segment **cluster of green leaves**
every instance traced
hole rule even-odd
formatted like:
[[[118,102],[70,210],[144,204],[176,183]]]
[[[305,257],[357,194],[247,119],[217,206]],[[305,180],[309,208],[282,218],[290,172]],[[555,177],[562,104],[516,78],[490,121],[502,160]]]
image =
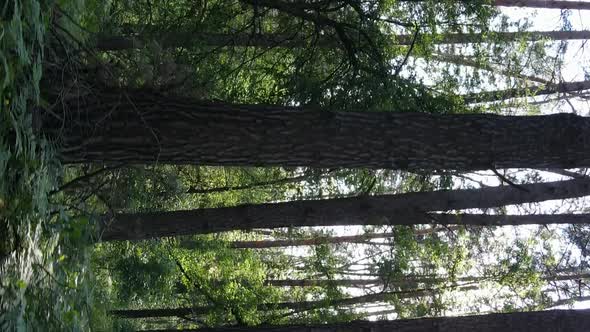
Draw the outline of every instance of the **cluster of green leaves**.
[[[92,275],[88,268],[89,253],[87,246],[90,226],[87,218],[69,218],[59,206],[51,204],[48,197],[56,185],[61,169],[54,152],[53,144],[39,135],[37,118],[41,116],[43,102],[40,97],[39,83],[41,79],[46,38],[53,11],[54,1],[16,1],[4,1],[0,6],[0,111],[0,233],[0,276],[0,329],[10,331],[25,331],[38,329],[79,331],[86,330],[96,311],[93,305]]]

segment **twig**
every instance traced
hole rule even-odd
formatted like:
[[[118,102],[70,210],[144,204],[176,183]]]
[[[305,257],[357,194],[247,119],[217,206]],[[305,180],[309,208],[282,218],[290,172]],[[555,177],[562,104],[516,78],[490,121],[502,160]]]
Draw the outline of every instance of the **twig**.
[[[530,192],[529,190],[517,184],[516,184],[500,173],[494,168],[492,167],[491,169],[494,174],[500,178],[502,182],[505,182],[511,186],[512,186],[518,189],[526,192]]]
[[[397,78],[403,67],[407,62],[412,52],[418,37],[420,31],[419,27],[416,27],[416,30],[413,37],[412,41],[406,54],[403,60],[400,64],[396,69],[393,75],[393,78]]]
[[[57,189],[49,193],[50,196],[62,191],[63,191],[73,186],[79,182],[87,180],[104,172],[116,169],[121,167],[125,165],[123,164],[119,164],[112,166],[108,166],[95,171],[76,178],[68,182],[61,186]]]

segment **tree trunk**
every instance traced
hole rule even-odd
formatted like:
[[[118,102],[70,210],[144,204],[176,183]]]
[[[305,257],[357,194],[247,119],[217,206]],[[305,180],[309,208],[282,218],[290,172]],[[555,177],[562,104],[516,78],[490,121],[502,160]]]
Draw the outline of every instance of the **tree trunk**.
[[[590,81],[579,81],[575,82],[565,82],[557,84],[549,84],[543,87],[531,87],[527,90],[522,88],[492,91],[486,91],[470,94],[462,95],[464,101],[469,104],[473,103],[490,102],[503,100],[520,97],[529,97],[559,93],[563,93],[576,92],[590,89]]]
[[[293,310],[297,312],[309,311],[314,309],[354,305],[377,302],[385,302],[394,297],[402,299],[416,298],[440,293],[442,290],[434,289],[420,289],[416,290],[412,290],[392,292],[383,292],[342,299],[334,300],[305,301],[297,302],[264,303],[257,306],[258,310]],[[210,305],[204,307],[181,307],[177,308],[137,309],[111,310],[110,314],[123,318],[173,317],[179,317],[204,314],[216,309]],[[471,290],[476,289],[476,287],[465,287],[464,290]]]
[[[293,34],[258,34],[242,33],[230,34],[183,31],[175,31],[175,32],[147,34],[136,34],[132,36],[98,36],[93,47],[100,51],[113,51],[142,48],[151,40],[156,41],[163,48],[181,47],[188,48],[196,46],[225,47],[255,47],[259,48],[282,47],[308,47],[331,48],[340,47],[335,37],[322,37],[314,42]],[[519,32],[493,32],[486,35],[474,34],[452,33],[448,34],[419,36],[418,38],[428,37],[434,44],[460,44],[493,42],[497,40],[506,41],[522,38],[531,41],[537,41],[542,39],[557,40],[579,40],[590,39],[590,31],[541,31]],[[397,35],[394,39],[397,45],[411,45],[414,39],[414,35]]]
[[[125,214],[119,214],[103,219],[102,240],[136,240],[167,236],[201,234],[234,230],[247,230],[255,228],[269,228],[315,226],[372,225],[407,225],[436,223],[440,224],[487,225],[507,225],[561,223],[588,223],[588,215],[523,215],[509,216],[503,215],[443,214],[425,213],[431,211],[444,211],[477,208],[484,208],[549,200],[579,197],[590,194],[590,179],[574,179],[572,180],[514,186],[491,187],[479,189],[447,190],[390,195],[368,196],[323,200],[298,201],[179,211]]]
[[[267,285],[279,287],[310,287],[331,285],[347,287],[358,287],[374,285],[383,285],[384,281],[380,278],[372,278],[370,279],[339,279],[331,280],[309,279],[294,279],[272,280],[266,280]],[[410,276],[402,279],[392,279],[387,281],[394,286],[403,286],[414,285],[417,283],[431,284],[449,281],[449,277],[445,278],[435,277],[431,278],[427,277],[414,277]],[[580,274],[546,276],[541,278],[546,281],[562,281],[575,280],[590,279],[590,273],[578,273]],[[459,277],[454,280],[461,282],[478,282],[490,280],[491,281],[499,279],[492,276],[490,277]]]
[[[312,172],[308,172],[305,174],[277,179],[240,185],[209,188],[200,188],[193,186],[189,187],[186,191],[181,192],[178,194],[208,194],[219,193],[229,191],[246,190],[264,187],[285,185],[307,181],[317,176],[321,178],[328,177],[332,170],[330,170],[321,174],[315,174]],[[174,194],[169,192],[160,192],[161,196]]]
[[[529,81],[538,83],[543,84],[548,84],[549,82],[543,78],[537,77],[530,75],[526,75],[512,69],[507,69],[491,66],[493,65],[482,63],[459,55],[444,53],[435,53],[431,55],[431,58],[439,62],[445,63],[449,63],[454,64],[458,66],[465,66],[474,68],[477,70],[481,70],[503,75],[503,76],[516,78],[522,81]]]
[[[585,332],[590,331],[590,309],[583,310],[554,310],[530,312],[506,313],[499,313],[469,316],[390,320],[382,321],[356,321],[344,323],[317,325],[299,325],[252,327],[235,327],[207,328],[176,330],[158,330],[162,331],[225,332],[355,332],[470,332],[474,331],[483,332],[528,332],[532,331],[539,332]]]
[[[238,241],[230,242],[229,246],[233,248],[244,249],[254,249],[271,248],[297,246],[310,246],[324,244],[358,243],[363,243],[368,240],[373,239],[391,238],[395,236],[395,233],[367,233],[349,236],[326,236],[301,239],[260,240],[250,241]],[[447,227],[414,230],[414,235],[423,235],[435,232],[458,229],[461,226],[453,226]],[[189,240],[180,242],[181,247],[188,249],[193,249],[198,245],[198,241]]]
[[[586,1],[575,1],[553,0],[494,0],[494,4],[497,6],[512,7],[527,7],[532,8],[555,9],[585,10],[590,10],[590,2]]]
[[[490,114],[445,115],[422,113],[372,112],[339,112],[312,110],[303,108],[259,105],[236,105],[201,101],[178,97],[173,98],[143,91],[113,92],[62,103],[65,119],[40,119],[43,132],[56,138],[62,138],[61,158],[64,163],[106,162],[216,165],[231,166],[269,166],[333,168],[354,168],[359,167],[379,169],[430,170],[451,169],[461,171],[481,170],[492,168],[578,168],[590,166],[590,118],[567,114],[558,114],[545,116],[502,116]]]

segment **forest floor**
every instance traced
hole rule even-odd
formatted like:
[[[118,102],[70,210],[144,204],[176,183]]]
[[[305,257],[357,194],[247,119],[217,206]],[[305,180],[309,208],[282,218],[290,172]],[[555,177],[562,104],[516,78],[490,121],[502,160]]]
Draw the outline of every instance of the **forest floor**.
[[[39,106],[46,107],[39,89],[44,63],[44,39],[49,31],[49,9],[35,0],[16,0],[13,6],[0,6],[0,277],[0,331],[19,331],[38,330],[41,325],[46,330],[85,330],[101,311],[92,310],[97,299],[93,298],[92,275],[89,269],[90,248],[88,219],[68,216],[60,206],[51,202],[62,173],[62,168],[55,153],[54,143],[36,135],[32,123],[32,110]]]

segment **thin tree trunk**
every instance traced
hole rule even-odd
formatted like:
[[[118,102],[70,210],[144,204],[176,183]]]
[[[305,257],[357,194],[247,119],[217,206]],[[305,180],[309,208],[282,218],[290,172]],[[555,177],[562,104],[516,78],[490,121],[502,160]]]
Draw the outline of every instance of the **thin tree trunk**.
[[[282,247],[301,246],[310,246],[324,244],[331,244],[352,243],[364,241],[368,239],[372,239],[389,238],[393,237],[396,233],[370,233],[366,234],[362,234],[349,236],[319,237],[303,239],[264,240],[252,241],[240,241],[232,242],[228,245],[233,248],[247,248],[251,249],[272,248]]]
[[[454,64],[460,66],[464,66],[471,67],[477,69],[500,74],[507,77],[511,77],[519,79],[519,80],[528,81],[544,84],[549,84],[549,82],[545,79],[529,75],[526,75],[513,70],[494,67],[493,65],[481,63],[464,57],[459,55],[444,53],[436,53],[431,56],[431,58],[439,62],[449,63]]]
[[[354,287],[374,285],[383,285],[384,281],[380,278],[373,278],[369,279],[342,279],[330,280],[308,279],[294,279],[272,280],[267,280],[265,284],[280,287],[310,287],[331,285],[347,287]],[[409,277],[408,278],[388,280],[389,283],[396,286],[403,286],[412,285],[419,283],[431,284],[449,281],[449,278]],[[590,279],[590,273],[580,273],[578,274],[546,276],[541,278],[546,281],[562,281],[573,280]],[[498,277],[459,277],[453,280],[461,282],[479,282],[488,280],[492,281],[498,279]]]
[[[469,316],[390,320],[380,321],[356,321],[344,323],[317,325],[299,325],[252,327],[235,327],[207,328],[176,330],[159,330],[166,331],[222,332],[338,332],[443,332],[532,332],[585,332],[590,331],[590,309],[583,310],[554,310],[530,312],[506,313],[499,313]]]
[[[61,158],[64,163],[112,162],[242,166],[304,166],[322,168],[352,168],[359,167],[379,169],[430,170],[450,169],[464,171],[498,168],[573,168],[590,166],[590,118],[567,114],[559,114],[544,116],[502,116],[491,114],[466,114],[462,115],[390,112],[333,112],[291,107],[256,105],[235,105],[164,96],[144,91],[114,91],[61,104],[66,119],[40,119],[44,133],[62,139]]]
[[[575,1],[553,0],[494,0],[494,4],[497,6],[512,7],[527,7],[532,8],[555,9],[585,10],[590,10],[590,2],[586,1]]]
[[[151,34],[136,34],[132,36],[98,36],[94,45],[95,49],[102,51],[115,51],[139,48],[143,48],[149,40],[156,40],[162,48],[199,46],[222,47],[255,47],[259,48],[278,47],[306,47],[335,48],[340,46],[334,37],[322,37],[315,42],[292,34],[256,34],[242,33],[230,34],[183,31]],[[520,38],[531,41],[537,41],[542,39],[557,40],[579,40],[590,39],[590,31],[583,30],[581,31],[541,31],[519,32],[493,32],[485,35],[479,34],[466,34],[460,33],[418,36],[421,38],[428,37],[434,44],[457,44],[478,43],[515,40]],[[394,39],[397,45],[411,45],[414,39],[414,35],[397,35]]]
[[[582,296],[578,297],[569,299],[565,299],[559,300],[552,302],[551,307],[555,307],[565,305],[572,304],[570,303],[581,301],[579,302],[586,301],[590,301],[590,296]]]
[[[527,89],[520,88],[491,91],[486,91],[470,94],[462,95],[463,99],[467,104],[498,101],[503,100],[520,97],[529,97],[559,93],[571,93],[590,89],[590,81],[577,81],[575,82],[566,82],[555,84],[548,84],[544,86],[536,87],[531,87]]]
[[[322,308],[346,306],[377,302],[383,302],[387,301],[393,297],[400,299],[416,298],[441,293],[440,289],[420,289],[416,290],[412,290],[392,292],[385,292],[365,295],[343,299],[333,300],[305,301],[295,302],[268,303],[257,305],[258,310],[292,310],[299,312]],[[203,307],[181,307],[177,308],[137,309],[111,310],[110,314],[123,318],[139,318],[162,317],[181,317],[193,315],[198,315],[207,313],[215,309],[212,305]],[[470,290],[475,289],[475,287],[467,287],[463,290]]]
[[[234,230],[246,230],[256,228],[269,228],[315,226],[372,225],[407,225],[436,223],[441,224],[456,224],[482,226],[489,225],[513,225],[559,223],[588,223],[588,215],[511,215],[437,214],[425,212],[432,211],[444,211],[477,208],[487,208],[508,205],[578,197],[590,195],[590,180],[582,178],[572,180],[514,186],[491,187],[479,189],[447,190],[389,195],[369,196],[324,200],[312,200],[218,208],[163,212],[120,214],[103,218],[102,240],[135,240],[167,236],[201,234]]]
[[[233,248],[246,249],[252,249],[271,248],[297,246],[310,246],[324,244],[358,243],[371,239],[391,238],[395,236],[395,233],[368,233],[349,236],[318,237],[303,239],[262,240],[248,241],[238,241],[230,242],[229,246]],[[413,233],[416,235],[423,235],[435,232],[460,229],[460,226],[453,226],[449,227],[445,227],[426,229],[415,230]],[[180,245],[185,248],[190,249],[195,248],[198,241],[194,241],[182,241]]]
[[[270,186],[283,185],[294,183],[299,183],[308,180],[317,175],[313,173],[308,173],[301,175],[260,182],[241,185],[229,186],[218,187],[210,188],[203,188],[191,187],[181,193],[184,194],[208,194],[224,192],[229,191],[246,190],[251,189]],[[333,171],[329,171],[319,175],[321,177],[325,177]],[[162,192],[161,195],[167,195],[171,193],[166,192]]]
[[[365,314],[365,317],[378,316],[385,316],[391,314],[396,314],[400,311],[395,309],[390,309],[388,310],[382,310],[378,311],[368,312]]]

